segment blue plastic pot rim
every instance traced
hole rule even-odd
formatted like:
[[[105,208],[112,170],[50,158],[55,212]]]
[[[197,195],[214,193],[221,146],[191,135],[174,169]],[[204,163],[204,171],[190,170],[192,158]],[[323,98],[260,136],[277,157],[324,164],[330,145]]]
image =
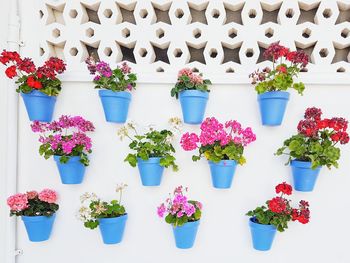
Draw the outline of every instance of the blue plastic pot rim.
[[[270,91],[272,92],[268,92],[261,94],[258,95],[258,100],[273,99],[289,100],[290,95],[289,92],[281,91]]]
[[[78,162],[82,159],[81,158],[80,156],[69,156],[68,155],[69,159],[67,163],[72,162]],[[63,156],[54,155],[54,159],[56,162],[60,162],[60,158]]]
[[[124,214],[124,215],[118,217],[108,218],[99,218],[98,221],[103,224],[111,224],[122,221],[126,220],[128,218],[128,214]]]
[[[292,166],[300,168],[311,169],[312,163],[310,162],[304,161],[292,160],[290,164]],[[318,167],[313,170],[317,170],[321,169],[321,166]]]
[[[181,226],[176,226],[172,225],[172,226],[174,229],[179,228],[189,228],[197,226],[200,224],[200,220],[196,220],[198,221],[194,221],[188,222]]]
[[[137,158],[138,163],[159,163],[159,162],[162,157],[151,157],[147,160],[144,160],[140,158]]]
[[[275,231],[276,229],[277,228],[273,225],[269,225],[261,224],[254,222],[255,218],[253,217],[252,216],[249,220],[249,224],[251,228],[260,229],[271,230]]]
[[[102,89],[103,90],[99,90],[99,96],[102,97],[117,97],[130,100],[131,98],[131,93],[126,91],[114,91]]]
[[[56,217],[56,213],[55,213],[50,216],[21,216],[21,219],[24,221],[31,222],[35,222],[42,221],[46,219],[53,218],[51,217],[55,218]]]
[[[233,166],[237,165],[237,161],[233,160],[221,160],[220,162],[216,163],[212,161],[208,160],[208,162],[210,165],[225,166]]]
[[[183,97],[197,97],[204,98],[208,99],[209,95],[209,92],[202,91],[196,90],[186,90],[181,92],[180,93],[180,98]]]
[[[56,100],[56,96],[50,96],[46,94],[44,94],[44,93],[37,90],[32,90],[31,92],[27,93],[25,93],[21,92],[21,96],[24,97],[37,97],[50,98],[54,100]]]

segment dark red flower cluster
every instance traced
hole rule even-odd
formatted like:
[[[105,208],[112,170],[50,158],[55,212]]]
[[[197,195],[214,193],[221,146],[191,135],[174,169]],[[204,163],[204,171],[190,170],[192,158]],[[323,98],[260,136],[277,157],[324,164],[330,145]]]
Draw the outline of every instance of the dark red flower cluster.
[[[304,116],[305,119],[300,121],[297,128],[299,133],[311,138],[321,138],[321,132],[326,129],[330,129],[329,133],[329,138],[334,142],[339,142],[342,144],[347,144],[349,141],[349,135],[347,132],[348,125],[348,121],[344,118],[334,117],[331,119],[321,119],[322,113],[321,109],[320,109],[314,107],[306,109]]]
[[[58,58],[52,57],[44,63],[45,64],[37,69],[31,58],[26,58],[22,59],[18,53],[4,50],[0,56],[0,62],[9,67],[5,70],[5,74],[11,79],[18,76],[18,72],[22,72],[22,75],[28,74],[25,83],[30,87],[35,89],[39,89],[43,88],[42,84],[43,78],[51,79],[52,80],[56,79],[56,75],[63,73],[66,69],[66,65],[62,60]],[[8,63],[12,63],[12,65],[8,66]]]
[[[292,220],[294,221],[298,221],[303,224],[305,224],[309,222],[310,217],[309,204],[307,201],[301,200],[299,204],[299,209],[292,209]]]
[[[285,213],[287,210],[288,206],[288,202],[285,198],[279,197],[275,197],[268,201],[268,206],[271,211],[275,213]]]
[[[48,61],[45,62],[45,66],[50,69],[51,69],[57,73],[58,74],[62,74],[66,69],[66,64],[60,59],[56,57],[50,57]]]
[[[289,49],[279,44],[279,42],[277,42],[272,44],[265,50],[264,54],[263,54],[266,59],[273,58],[271,59],[275,60],[281,57],[285,57],[289,52]]]
[[[5,65],[10,62],[17,62],[17,63],[21,61],[20,55],[15,51],[12,52],[10,51],[3,50],[3,51],[0,56],[0,62]]]
[[[301,51],[291,51],[287,48],[281,45],[277,42],[272,44],[265,50],[265,51],[263,55],[267,59],[268,59],[272,58],[274,62],[275,61],[279,58],[283,57],[294,64],[297,64],[302,65],[303,68],[306,67],[309,62],[309,57],[305,52]]]
[[[35,89],[39,89],[43,88],[41,82],[37,80],[36,80],[34,76],[30,76],[28,77],[26,82],[29,87],[31,87]]]
[[[285,182],[282,183],[277,185],[275,188],[277,194],[282,193],[282,194],[291,195],[292,193],[292,186],[288,184]]]

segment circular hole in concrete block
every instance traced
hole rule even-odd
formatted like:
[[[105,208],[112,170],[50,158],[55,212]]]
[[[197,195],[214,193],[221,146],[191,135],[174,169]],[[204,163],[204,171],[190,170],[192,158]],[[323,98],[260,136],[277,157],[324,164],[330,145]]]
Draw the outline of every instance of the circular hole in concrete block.
[[[174,55],[176,58],[180,58],[181,57],[183,53],[181,49],[177,48],[174,50]]]
[[[156,30],[156,36],[160,39],[164,37],[165,35],[165,31],[162,29],[160,28]]]
[[[269,38],[273,37],[274,33],[274,30],[271,28],[269,28],[265,30],[265,35],[268,39]]]
[[[319,53],[322,58],[323,58],[327,57],[329,53],[328,50],[329,49],[324,48],[320,50]]]
[[[337,69],[337,72],[341,73],[346,72],[345,68],[341,67]]]
[[[141,48],[139,51],[140,56],[142,57],[146,57],[148,53],[146,49],[145,48]]]
[[[104,54],[109,57],[111,56],[113,52],[111,48],[110,47],[106,47],[104,50]]]
[[[228,35],[229,37],[233,39],[234,38],[237,36],[237,30],[235,28],[231,28],[230,30],[229,28]]]
[[[299,71],[302,72],[308,72],[308,69],[307,68],[303,68]]]
[[[124,38],[128,38],[130,35],[130,30],[128,28],[124,28],[122,31],[122,35]]]
[[[78,52],[78,49],[76,48],[71,48],[69,52],[71,56],[77,56]]]
[[[103,15],[107,18],[111,18],[113,14],[112,10],[110,9],[106,9],[105,11],[104,9]]]
[[[192,71],[198,73],[199,73],[199,70],[198,69],[194,67],[193,69],[192,67]]]
[[[140,17],[144,19],[147,18],[148,14],[148,11],[146,9],[142,9],[141,11],[140,9]]]
[[[61,34],[60,30],[56,28],[56,30],[55,28],[52,32],[52,36],[55,38],[59,38]]]
[[[332,16],[332,12],[331,9],[328,8],[324,10],[322,14],[324,18],[330,18]]]
[[[349,36],[350,30],[346,28],[341,31],[341,35],[343,38],[347,38]]]
[[[229,67],[226,71],[226,73],[234,73],[234,69],[230,67],[230,69]]]
[[[158,67],[156,70],[156,72],[164,72],[164,69],[162,67]]]
[[[94,30],[92,28],[88,28],[86,31],[86,35],[89,39],[90,38],[94,36]]]
[[[184,13],[182,9],[177,9],[175,12],[175,16],[180,19],[181,18],[184,16]]]
[[[213,9],[211,13],[212,17],[217,19],[217,17],[218,19],[220,15],[220,11],[216,9]]]
[[[285,14],[286,17],[289,18],[293,18],[294,14],[294,10],[292,9],[287,9],[287,10]]]
[[[251,9],[249,12],[249,18],[255,18],[257,14],[256,10],[255,9]]]
[[[211,57],[212,58],[216,58],[218,54],[217,50],[213,48],[209,51],[210,58]]]
[[[253,49],[247,49],[245,53],[247,55],[245,56],[249,58],[253,57],[254,53]]]
[[[303,30],[302,35],[304,38],[309,38],[311,35],[311,30],[308,28],[307,28]]]
[[[73,9],[71,11],[70,9],[69,16],[72,18],[76,18],[78,14],[77,11],[78,10]]]
[[[43,11],[41,10],[39,10],[39,15],[40,19],[42,19],[44,15]]]
[[[42,56],[45,54],[45,50],[41,47],[39,49],[39,55]]]
[[[193,29],[193,34],[194,38],[198,39],[199,38],[201,37],[202,33],[200,29],[195,29],[194,31]]]

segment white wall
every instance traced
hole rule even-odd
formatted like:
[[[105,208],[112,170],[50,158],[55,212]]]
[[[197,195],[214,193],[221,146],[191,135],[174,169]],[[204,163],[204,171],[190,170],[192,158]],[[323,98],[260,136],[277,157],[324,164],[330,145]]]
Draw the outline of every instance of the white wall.
[[[52,159],[46,161],[38,153],[37,135],[31,132],[22,100],[20,104],[19,139],[19,191],[35,189],[40,190],[45,187],[56,188],[60,196],[60,207],[51,240],[43,243],[29,243],[22,222],[18,224],[18,247],[25,252],[19,257],[17,263],[44,262],[58,263],[63,262],[139,262],[152,263],[169,262],[238,262],[242,263],[259,262],[263,263],[278,262],[329,262],[346,263],[350,262],[348,251],[348,238],[350,230],[346,225],[346,220],[350,216],[348,192],[350,165],[348,161],[350,157],[349,147],[343,148],[339,169],[330,171],[323,169],[315,190],[311,193],[297,193],[292,197],[296,202],[302,199],[309,200],[311,207],[311,221],[307,226],[292,222],[287,232],[277,234],[272,250],[268,252],[256,252],[252,247],[248,225],[248,218],[244,214],[274,195],[274,185],[284,181],[291,182],[289,167],[283,166],[286,160],[272,155],[285,139],[295,133],[298,120],[302,117],[305,108],[309,106],[317,106],[322,108],[326,117],[339,116],[350,117],[348,102],[350,91],[347,86],[308,86],[303,97],[292,94],[284,122],[281,127],[271,128],[261,126],[255,92],[252,86],[214,85],[211,91],[206,116],[215,116],[221,120],[236,119],[248,126],[252,126],[257,135],[257,141],[246,149],[247,164],[237,169],[232,188],[228,190],[215,190],[211,185],[209,169],[206,161],[191,162],[191,153],[182,151],[177,143],[176,157],[181,170],[177,173],[166,170],[161,187],[149,188],[141,186],[137,169],[131,167],[122,161],[128,152],[127,141],[121,143],[116,134],[118,126],[104,122],[102,108],[96,91],[91,83],[71,83],[65,82],[57,103],[55,117],[65,114],[75,115],[80,114],[96,124],[96,132],[92,135],[94,144],[91,162],[82,185],[73,186],[61,185],[57,169]],[[129,214],[124,240],[121,244],[110,246],[103,245],[99,230],[89,231],[74,217],[79,205],[79,195],[86,191],[94,191],[103,198],[110,199],[115,197],[114,189],[117,182],[126,182],[129,186],[124,196],[124,203]],[[176,249],[171,231],[171,227],[157,217],[156,208],[176,186],[181,184],[189,186],[191,198],[201,200],[204,205],[203,216],[194,249],[185,251]],[[140,123],[164,125],[169,117],[181,115],[179,103],[169,95],[171,86],[140,84],[134,93],[129,118]],[[197,126],[184,126],[184,130],[199,131]]]
[[[7,124],[6,126],[7,118],[7,102],[6,100],[8,92],[8,83],[7,79],[4,74],[0,74],[0,121],[1,125],[0,134],[0,194],[0,233],[2,233],[0,239],[0,261],[4,262],[7,251],[6,250],[6,239],[5,235],[6,227],[6,222],[8,214],[7,206],[5,206],[6,194],[6,183],[7,183],[5,175],[6,166],[6,150]],[[0,17],[0,51],[7,47],[7,37],[9,5],[10,1],[2,0],[0,2],[2,13]],[[1,71],[3,68],[1,66]]]

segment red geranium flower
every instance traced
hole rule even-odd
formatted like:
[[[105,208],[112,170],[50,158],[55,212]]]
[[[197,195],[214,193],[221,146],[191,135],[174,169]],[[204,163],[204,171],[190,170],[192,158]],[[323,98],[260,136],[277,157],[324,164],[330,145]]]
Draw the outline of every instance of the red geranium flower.
[[[277,194],[281,192],[284,194],[289,195],[293,194],[292,193],[292,186],[288,184],[285,182],[282,183],[277,185],[275,188]]]
[[[286,203],[284,198],[278,197],[276,197],[268,201],[268,206],[271,211],[275,213],[281,213],[285,212],[285,211],[287,207]]]
[[[13,65],[13,66],[8,67],[5,72],[5,74],[6,74],[8,78],[12,79],[12,78],[17,76],[17,70],[16,66]]]

